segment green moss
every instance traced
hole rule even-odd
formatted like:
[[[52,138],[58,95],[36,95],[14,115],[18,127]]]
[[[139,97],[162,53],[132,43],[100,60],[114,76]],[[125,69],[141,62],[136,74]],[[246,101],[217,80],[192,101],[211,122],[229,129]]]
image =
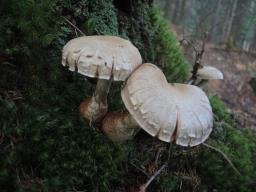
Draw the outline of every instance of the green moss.
[[[166,75],[169,82],[183,82],[187,79],[189,75],[190,67],[181,52],[180,47],[173,32],[171,32],[170,27],[166,20],[164,20],[162,16],[157,9],[153,9],[152,14],[152,19],[153,27],[155,31],[154,46],[155,53],[154,54],[154,59],[155,63],[161,66]]]
[[[222,135],[219,137],[222,139],[211,139],[209,142],[211,145],[223,151],[227,155],[237,168],[242,175],[238,175],[224,159],[220,154],[215,152],[211,150],[205,150],[200,158],[201,160],[199,165],[198,163],[198,169],[200,173],[202,180],[201,189],[215,189],[219,191],[254,191],[256,174],[255,175],[256,165],[255,167],[256,139],[254,133],[249,130],[237,131],[230,127],[224,127],[225,131],[225,135],[224,140]]]
[[[101,1],[103,0],[97,0],[95,1],[90,1],[90,5],[89,13],[85,25],[84,29],[85,29],[87,35],[93,34],[106,35],[118,35],[118,28],[117,15],[114,7],[111,0]]]
[[[213,109],[215,115],[215,119],[213,132],[210,139],[208,143],[217,148],[221,150],[227,155],[237,168],[241,174],[241,175],[236,174],[229,164],[223,158],[219,153],[214,152],[210,150],[205,150],[201,157],[202,160],[200,164],[198,164],[200,169],[200,173],[203,179],[203,183],[202,188],[212,189],[216,189],[219,191],[254,191],[253,187],[255,187],[254,178],[256,178],[256,166],[255,161],[256,155],[256,139],[255,135],[251,130],[247,129],[240,129],[233,119],[231,115],[227,110],[223,103],[215,96],[210,98]]]

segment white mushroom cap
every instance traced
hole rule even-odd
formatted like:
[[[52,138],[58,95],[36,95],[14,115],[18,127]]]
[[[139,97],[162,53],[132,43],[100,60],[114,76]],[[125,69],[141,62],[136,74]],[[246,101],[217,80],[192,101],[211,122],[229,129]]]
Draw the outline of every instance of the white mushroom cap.
[[[123,38],[112,36],[82,36],[74,39],[70,41],[65,45],[63,49],[62,60],[62,65],[69,66],[69,70],[74,71],[77,66],[78,73],[82,74],[89,77],[96,77],[100,79],[110,79],[113,74],[114,81],[124,81],[130,74],[130,73],[142,63],[142,59],[140,54],[138,50],[130,41],[122,39]]]
[[[212,110],[208,98],[202,90],[196,86],[184,84],[169,84],[161,70],[154,65],[146,63],[140,66],[128,79],[125,86],[122,90],[121,94],[125,105],[130,113],[139,125],[143,129],[151,135],[156,137],[161,140],[167,142],[175,141],[177,145],[186,146],[195,146],[205,141],[211,133],[213,124],[213,119]]]
[[[210,66],[203,66],[202,68],[198,69],[197,74],[198,78],[203,79],[223,79],[223,73],[221,71],[214,67]]]

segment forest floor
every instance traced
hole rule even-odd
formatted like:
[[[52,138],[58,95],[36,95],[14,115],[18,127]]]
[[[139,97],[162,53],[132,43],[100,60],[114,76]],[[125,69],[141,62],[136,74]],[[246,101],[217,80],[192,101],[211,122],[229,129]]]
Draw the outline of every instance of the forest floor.
[[[208,45],[203,59],[205,64],[212,66],[214,66],[222,71],[224,75],[224,81],[209,81],[209,88],[210,92],[214,94],[218,94],[220,97],[232,111],[239,123],[244,126],[248,126],[255,130],[256,130],[256,96],[249,82],[254,77],[256,77],[256,57],[245,53],[241,53],[229,51],[224,51],[220,49],[213,45]]]
[[[208,91],[210,95],[217,95],[223,100],[226,105],[230,110],[234,116],[238,123],[244,127],[250,127],[256,131],[256,95],[253,90],[249,83],[251,79],[256,77],[256,56],[248,53],[235,51],[230,51],[223,48],[223,46],[207,43],[206,42],[205,50],[202,61],[202,65],[212,66],[216,67],[223,72],[224,76],[224,80],[212,80],[208,82]],[[190,49],[183,49],[185,55],[190,63],[193,64],[195,52]]]

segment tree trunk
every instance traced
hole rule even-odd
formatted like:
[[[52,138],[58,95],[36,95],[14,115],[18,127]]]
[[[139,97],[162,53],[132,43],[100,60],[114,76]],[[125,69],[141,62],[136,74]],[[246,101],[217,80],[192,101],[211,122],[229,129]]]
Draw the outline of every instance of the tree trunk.
[[[174,24],[178,24],[179,11],[180,5],[180,0],[175,0],[175,5],[173,13],[172,20]]]
[[[186,24],[185,24],[188,8],[188,1],[187,0],[183,0],[181,5],[181,9],[179,17],[179,22],[181,23],[182,21],[182,24],[185,28]]]
[[[218,42],[219,40],[218,26],[220,13],[221,7],[221,0],[218,0],[217,5],[216,12],[215,12],[213,25],[212,32],[211,40],[214,41],[214,40]]]
[[[224,21],[222,33],[222,40],[221,38],[222,42],[224,39],[225,41],[227,28],[228,26],[229,20],[231,13],[231,8],[232,10],[231,5],[232,5],[231,2],[233,1],[229,1],[229,3],[227,4],[229,4],[226,9],[225,20]]]
[[[166,0],[165,6],[164,9],[164,17],[170,21],[172,20],[172,9],[173,11],[172,6],[172,2],[174,1],[170,0]]]
[[[232,5],[231,13],[231,17],[229,18],[227,26],[226,37],[229,37],[231,34],[231,30],[235,15],[237,7],[237,4],[238,0],[234,0],[233,4]]]

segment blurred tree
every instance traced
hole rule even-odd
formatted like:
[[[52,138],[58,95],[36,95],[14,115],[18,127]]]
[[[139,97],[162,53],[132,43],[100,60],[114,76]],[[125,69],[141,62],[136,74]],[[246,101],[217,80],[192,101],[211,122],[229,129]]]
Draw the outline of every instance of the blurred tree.
[[[158,0],[158,5],[163,5],[163,2],[165,2],[164,10],[166,18],[176,25],[180,26],[196,38],[202,37],[202,32],[209,31],[209,40],[214,42],[218,42],[231,43],[233,48],[236,46],[241,49],[248,51],[251,49],[255,49],[255,26],[254,28],[256,10],[255,6],[256,0],[192,0],[188,1],[184,0]]]
[[[171,2],[174,0],[166,0],[166,1],[164,9],[164,17],[168,19],[168,20],[172,20],[172,11],[173,9],[172,8],[174,4]]]

